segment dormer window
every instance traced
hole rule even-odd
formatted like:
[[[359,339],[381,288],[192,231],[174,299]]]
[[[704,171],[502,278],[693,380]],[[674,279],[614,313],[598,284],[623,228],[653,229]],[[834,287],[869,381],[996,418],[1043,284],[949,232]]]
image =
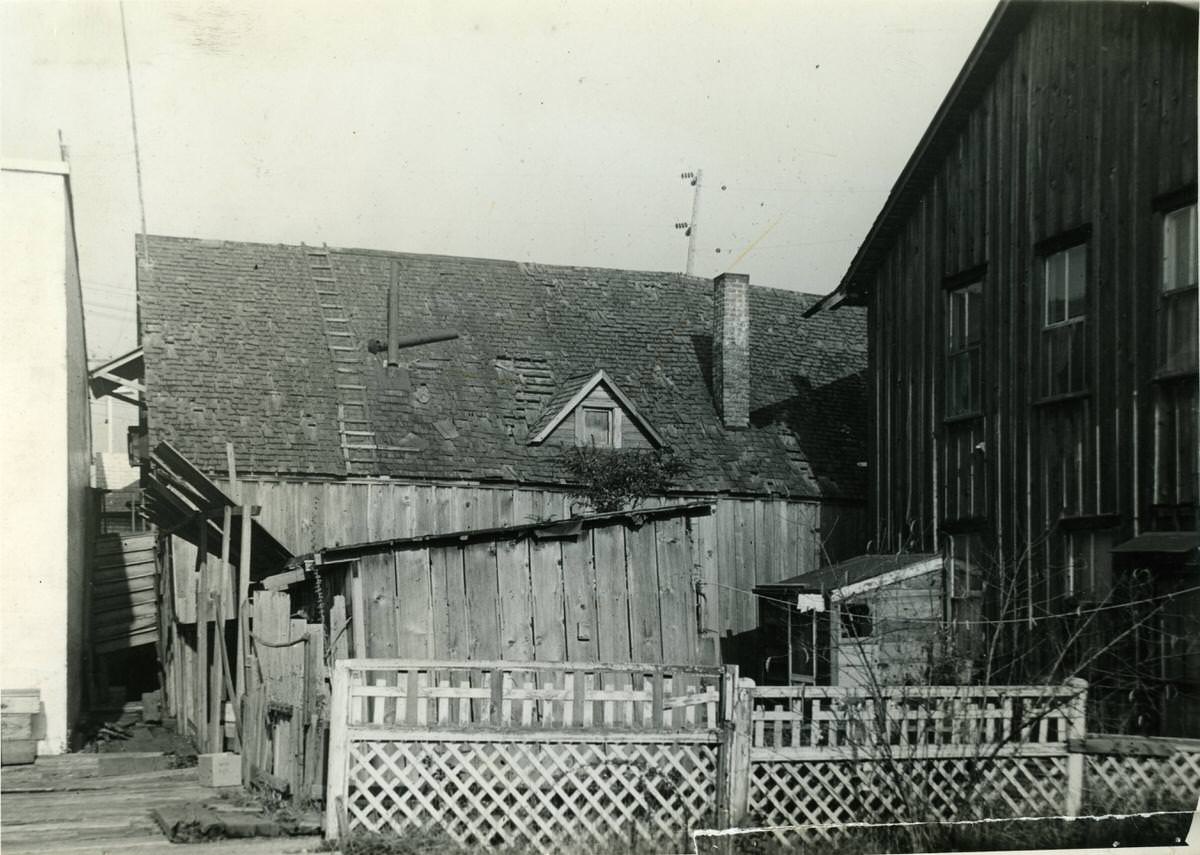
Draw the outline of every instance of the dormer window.
[[[665,447],[663,440],[629,398],[603,370],[590,375],[582,375],[564,382],[550,400],[541,418],[531,431],[529,444],[621,449],[652,449]]]

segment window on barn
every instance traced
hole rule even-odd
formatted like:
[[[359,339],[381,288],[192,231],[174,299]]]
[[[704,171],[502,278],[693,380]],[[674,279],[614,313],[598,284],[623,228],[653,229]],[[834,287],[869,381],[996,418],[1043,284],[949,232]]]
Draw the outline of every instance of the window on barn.
[[[869,638],[872,634],[872,623],[869,605],[864,604],[852,603],[843,603],[841,607],[841,630],[844,638]]]
[[[946,417],[953,417],[981,413],[982,367],[981,353],[982,331],[982,281],[976,280],[948,291],[946,377]]]
[[[1193,373],[1197,371],[1198,359],[1197,331],[1200,324],[1197,308],[1197,212],[1195,202],[1164,213],[1162,218],[1159,325],[1159,368],[1161,374]]]
[[[1040,489],[1046,511],[1051,514],[1073,516],[1084,512],[1089,475],[1087,464],[1096,452],[1089,445],[1094,442],[1092,403],[1088,398],[1074,398],[1055,402],[1041,408],[1039,418],[1041,460]]]
[[[1197,308],[1197,210],[1193,188],[1182,200],[1179,194],[1171,194],[1170,201],[1162,205],[1160,241],[1158,360],[1155,395],[1155,511],[1163,527],[1192,527],[1200,473],[1197,457],[1197,421],[1199,417],[1196,380],[1198,365],[1198,335],[1200,324]]]
[[[1115,544],[1112,530],[1080,530],[1070,532],[1068,546],[1068,593],[1082,600],[1093,601],[1102,601],[1111,589],[1111,550]]]
[[[1088,250],[1085,242],[1048,252],[1042,260],[1043,308],[1041,368],[1041,394],[1045,399],[1086,391],[1086,319]]]
[[[983,534],[979,532],[963,532],[950,535],[948,554],[952,571],[950,578],[950,597],[954,599],[977,596],[983,592],[985,569],[991,560],[985,548]]]
[[[1197,498],[1200,463],[1197,456],[1197,422],[1200,416],[1195,378],[1191,376],[1157,383],[1155,400],[1155,504],[1161,506],[1180,506],[1195,505]]]

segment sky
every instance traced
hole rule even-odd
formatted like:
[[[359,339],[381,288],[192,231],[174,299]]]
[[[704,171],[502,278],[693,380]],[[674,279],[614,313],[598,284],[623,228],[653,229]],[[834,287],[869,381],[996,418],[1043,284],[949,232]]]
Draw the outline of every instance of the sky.
[[[528,0],[504,2],[127,2],[125,8],[148,231],[201,238],[373,248],[586,266],[683,271],[689,240],[674,224],[692,220],[693,188],[681,173],[702,171],[695,231],[695,274],[746,273],[753,284],[823,294],[834,288],[995,7],[991,0],[853,0],[600,2]],[[60,129],[71,165],[90,357],[109,358],[135,346],[134,237],[139,228],[137,175],[119,5],[108,0],[0,0],[0,157],[58,160]]]

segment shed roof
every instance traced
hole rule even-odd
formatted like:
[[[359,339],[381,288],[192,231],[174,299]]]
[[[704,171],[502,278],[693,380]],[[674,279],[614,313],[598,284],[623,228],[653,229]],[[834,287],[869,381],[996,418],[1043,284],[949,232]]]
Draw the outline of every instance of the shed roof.
[[[754,589],[756,593],[832,593],[841,591],[873,581],[887,581],[884,577],[894,573],[905,578],[940,569],[942,557],[935,553],[906,553],[902,554],[866,554],[832,565],[782,580],[758,586]]]
[[[664,441],[691,462],[684,490],[856,499],[863,497],[865,313],[855,309],[804,321],[802,314],[818,297],[762,287],[750,288],[750,428],[736,432],[723,428],[712,394],[713,285],[708,280],[671,273],[537,265],[484,259],[328,248],[330,273],[352,337],[348,338],[378,444],[384,447],[371,475],[413,479],[562,484],[561,449],[530,444],[531,432],[566,395],[573,379],[605,370]],[[258,474],[343,476],[347,470],[338,433],[338,370],[323,332],[321,308],[303,247],[150,236],[153,276],[139,264],[139,301],[151,442],[169,441],[206,472],[224,472],[226,440],[237,448],[239,471]],[[399,267],[403,327],[411,331],[450,326],[460,338],[401,351],[402,366],[388,369],[366,343],[385,336],[388,284],[393,263]]]
[[[1195,553],[1200,547],[1200,533],[1193,531],[1157,531],[1143,533],[1114,547],[1111,551],[1115,553],[1134,554],[1151,554],[1155,553],[1176,554]]]

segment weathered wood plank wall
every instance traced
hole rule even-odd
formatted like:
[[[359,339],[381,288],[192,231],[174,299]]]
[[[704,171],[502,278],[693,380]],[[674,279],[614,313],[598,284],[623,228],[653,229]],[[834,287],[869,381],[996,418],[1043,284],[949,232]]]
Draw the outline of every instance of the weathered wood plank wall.
[[[877,549],[937,550],[944,544],[939,529],[946,524],[978,524],[992,541],[993,558],[1004,564],[1052,568],[1032,579],[1036,595],[1052,598],[1065,592],[1066,539],[1055,528],[1060,516],[1120,515],[1114,537],[1129,537],[1148,521],[1152,502],[1158,239],[1159,218],[1155,198],[1196,185],[1196,17],[1194,11],[1166,4],[1037,3],[1026,26],[938,166],[874,275],[870,308],[871,410],[869,533]],[[1087,394],[1070,401],[1043,402],[1036,369],[1041,316],[1038,242],[1089,225],[1086,324]],[[982,412],[976,418],[946,419],[946,279],[983,266]]]
[[[635,525],[622,520],[588,521],[577,538],[541,539],[527,535],[458,542],[453,540],[385,547],[363,554],[352,568],[334,564],[323,573],[357,575],[363,588],[364,648],[351,647],[349,655],[387,658],[574,661],[620,663],[720,664],[720,627],[703,624],[706,615],[720,614],[711,604],[741,597],[740,592],[722,588],[715,554],[705,548],[702,535],[704,517],[682,510]],[[333,580],[334,587],[349,587],[349,578]]]
[[[568,518],[573,510],[566,492],[471,485],[433,485],[375,481],[292,481],[259,479],[242,481],[245,503],[262,506],[259,521],[297,555],[335,545]],[[749,591],[757,584],[797,575],[862,552],[862,508],[852,505],[801,501],[721,498],[713,515],[691,519],[691,536],[708,586],[701,607],[706,626],[724,635],[744,633],[757,625],[757,608]],[[603,534],[598,557],[590,544],[586,559],[568,548],[562,559],[582,567],[586,577],[555,578],[551,565],[561,558],[547,546],[535,545],[529,585],[553,600],[533,602],[534,609],[554,610],[559,596],[576,623],[590,622],[595,634],[597,585],[610,585],[595,574],[595,561],[611,564],[621,554],[635,555],[634,568],[648,567],[661,544],[644,529]],[[640,577],[635,570],[626,594],[635,603],[628,632],[651,648],[662,643],[640,609],[657,608],[660,595],[657,576]],[[589,653],[591,642],[547,628],[545,633],[511,640],[517,649],[532,649],[537,658],[562,659],[556,652],[565,647],[568,656]],[[462,588],[437,586],[434,609],[446,601],[466,609]],[[524,620],[512,593],[497,587],[490,595],[506,597],[509,622]],[[690,580],[670,578],[671,587],[661,595],[676,598]],[[683,498],[648,499],[646,506],[681,503]],[[679,540],[679,532],[665,534],[668,552]],[[621,593],[603,586],[600,596]],[[414,632],[411,615],[402,619]],[[462,627],[449,627],[450,637]],[[672,625],[670,632],[688,631]],[[469,595],[483,596],[482,588]],[[186,553],[188,544],[176,547]]]
[[[426,556],[369,559],[359,569],[365,609],[380,633],[370,633],[369,655],[392,656],[398,650],[428,650],[449,658],[483,657],[544,660],[719,662],[722,640],[747,634],[758,625],[753,586],[811,570],[861,552],[861,507],[780,500],[718,499],[713,514],[633,529],[617,526],[578,542],[526,542],[432,551]],[[303,553],[334,545],[568,518],[571,499],[563,492],[460,485],[417,485],[375,481],[303,482],[259,480],[242,482],[245,503],[262,506],[259,521],[294,552]],[[182,584],[195,583],[195,548],[175,537],[173,547],[176,576]],[[176,596],[176,610],[182,623],[195,622],[194,598]],[[650,500],[649,505],[680,503],[675,499]],[[702,582],[698,608],[693,579]],[[383,561],[383,573],[373,571],[372,561]],[[405,596],[389,598],[388,591],[409,591]],[[181,656],[195,655],[185,643]]]

